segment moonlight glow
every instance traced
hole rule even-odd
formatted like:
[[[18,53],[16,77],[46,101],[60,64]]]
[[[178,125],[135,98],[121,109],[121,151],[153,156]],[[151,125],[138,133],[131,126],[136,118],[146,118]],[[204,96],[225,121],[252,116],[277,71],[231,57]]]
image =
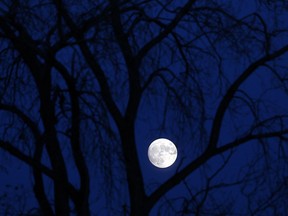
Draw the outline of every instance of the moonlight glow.
[[[159,138],[151,143],[148,149],[148,157],[151,163],[155,166],[159,168],[166,168],[170,166],[176,161],[177,155],[177,149],[175,145],[170,140],[163,138]]]

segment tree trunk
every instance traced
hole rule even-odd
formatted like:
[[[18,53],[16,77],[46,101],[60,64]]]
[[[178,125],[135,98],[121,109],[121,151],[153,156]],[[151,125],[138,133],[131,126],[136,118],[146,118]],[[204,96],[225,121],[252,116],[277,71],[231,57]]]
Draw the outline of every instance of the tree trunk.
[[[133,123],[124,122],[120,128],[120,132],[122,144],[123,153],[125,158],[126,173],[128,184],[128,188],[130,196],[130,215],[140,216],[149,215],[146,207],[146,201],[147,197],[145,193],[143,178],[139,163],[135,140],[134,127]]]

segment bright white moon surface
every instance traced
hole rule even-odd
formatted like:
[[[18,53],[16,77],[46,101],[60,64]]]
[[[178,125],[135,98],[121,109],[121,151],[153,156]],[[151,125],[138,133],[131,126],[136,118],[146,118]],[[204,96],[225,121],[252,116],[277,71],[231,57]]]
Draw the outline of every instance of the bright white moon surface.
[[[148,149],[148,157],[151,163],[155,166],[159,168],[166,168],[170,166],[176,161],[177,157],[177,149],[175,145],[169,140],[164,138],[161,138],[157,139],[151,143]]]

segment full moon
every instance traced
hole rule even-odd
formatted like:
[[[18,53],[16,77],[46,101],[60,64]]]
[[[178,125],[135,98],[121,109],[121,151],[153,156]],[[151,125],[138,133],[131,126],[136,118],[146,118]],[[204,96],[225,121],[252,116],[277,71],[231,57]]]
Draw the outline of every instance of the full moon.
[[[166,168],[170,166],[176,161],[177,155],[177,149],[175,145],[170,140],[163,138],[159,138],[151,143],[148,149],[148,157],[151,163],[155,166],[159,168]]]

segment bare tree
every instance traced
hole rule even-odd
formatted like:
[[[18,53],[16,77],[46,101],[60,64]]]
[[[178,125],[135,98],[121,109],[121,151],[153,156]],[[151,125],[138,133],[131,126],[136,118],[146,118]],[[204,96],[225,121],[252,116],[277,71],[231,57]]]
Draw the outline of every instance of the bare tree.
[[[28,166],[33,177],[33,192],[38,203],[37,214],[46,215],[146,215],[150,214],[170,215],[280,215],[288,212],[287,205],[288,124],[287,107],[288,68],[287,61],[288,44],[287,35],[287,3],[283,1],[208,1],[186,0],[181,1],[157,0],[62,1],[56,0],[34,1],[2,0],[0,4],[0,74],[0,147],[2,151]],[[149,136],[146,141],[168,134],[178,144],[179,158],[167,179],[157,182],[150,180],[140,155],[148,146],[142,139]]]

